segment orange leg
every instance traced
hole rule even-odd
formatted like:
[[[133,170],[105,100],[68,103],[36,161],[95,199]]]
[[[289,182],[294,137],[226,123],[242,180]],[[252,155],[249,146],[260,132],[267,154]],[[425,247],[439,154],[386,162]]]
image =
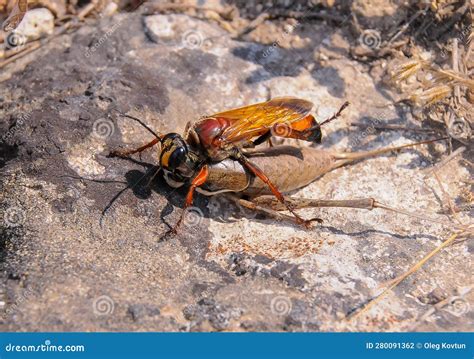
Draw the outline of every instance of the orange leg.
[[[130,150],[115,150],[110,152],[108,156],[109,157],[118,157],[125,158],[133,154],[142,152],[143,151],[156,145],[160,141],[157,137],[150,142],[136,149]]]
[[[255,175],[259,178],[269,187],[273,194],[287,209],[287,210],[291,212],[295,218],[298,224],[303,224],[306,228],[310,228],[311,222],[316,221],[322,223],[322,219],[316,218],[309,220],[305,220],[298,215],[294,210],[290,204],[286,201],[284,197],[278,189],[262,171],[255,165],[251,163],[248,159],[243,156],[238,157],[239,162]]]
[[[330,122],[336,119],[341,116],[341,115],[345,108],[349,106],[349,102],[347,100],[334,115],[320,123],[320,127],[321,126]]]
[[[180,218],[171,231],[173,233],[177,233],[177,230],[184,218],[186,213],[186,209],[191,205],[193,201],[193,197],[195,189],[205,183],[207,179],[209,174],[209,170],[207,165],[204,165],[199,172],[196,177],[192,180],[191,185],[188,191],[182,212]]]

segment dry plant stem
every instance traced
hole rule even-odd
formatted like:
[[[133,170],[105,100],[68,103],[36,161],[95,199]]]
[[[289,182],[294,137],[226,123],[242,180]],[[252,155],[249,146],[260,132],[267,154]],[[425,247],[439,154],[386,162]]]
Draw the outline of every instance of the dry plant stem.
[[[441,131],[434,129],[415,128],[398,125],[372,126],[374,125],[368,124],[350,123],[349,126],[364,128],[362,129],[372,128],[376,130],[390,130],[399,131],[397,130],[404,131],[412,132],[427,133],[440,133]]]
[[[146,16],[158,13],[177,12],[185,12],[188,10],[194,10],[198,12],[209,12],[217,14],[219,17],[214,16],[210,17],[204,13],[204,18],[213,20],[217,22],[221,28],[231,34],[234,39],[238,39],[245,34],[251,31],[266,19],[267,14],[263,13],[243,30],[239,32],[234,29],[231,23],[232,19],[232,15],[233,7],[228,10],[220,10],[216,8],[197,6],[198,5],[178,4],[153,4],[144,10],[143,16]],[[255,25],[251,24],[255,22]]]
[[[443,26],[439,27],[435,32],[433,35],[435,39],[438,39],[447,32],[458,22],[459,22],[465,13],[470,10],[471,2],[472,1],[468,0],[464,2],[464,5],[457,9],[448,21],[443,24]]]
[[[459,72],[459,60],[458,43],[458,39],[454,38],[452,42],[452,67],[454,72]],[[458,103],[459,105],[460,91],[459,84],[454,86],[454,92],[457,105]]]
[[[440,188],[446,202],[448,203],[449,209],[452,215],[458,223],[461,223],[457,214],[454,209],[454,204],[451,198],[447,192],[446,191],[437,172],[435,172],[437,171],[433,172],[435,178]]]
[[[221,11],[215,8],[198,6],[199,5],[183,4],[173,4],[153,4],[148,7],[145,11],[143,15],[152,15],[156,13],[162,13],[168,11],[179,11],[183,12],[190,9],[200,11],[212,11],[218,14],[224,18],[228,17],[229,13],[227,12]]]
[[[372,308],[376,304],[382,300],[389,292],[397,286],[405,279],[422,267],[426,262],[440,251],[454,242],[454,241],[459,235],[459,233],[454,233],[453,235],[432,251],[421,260],[413,266],[406,272],[400,276],[395,279],[381,294],[374,298],[361,309],[352,313],[346,317],[346,320],[354,320],[358,318]]]
[[[465,294],[459,295],[451,296],[433,305],[433,307],[429,309],[426,313],[423,314],[417,322],[422,322],[427,320],[433,313],[447,305],[454,303],[456,300],[461,299],[472,290],[474,286],[472,285],[463,293]]]
[[[40,41],[29,44],[19,52],[6,60],[0,63],[0,69],[7,65],[23,57],[47,44],[53,39],[63,34],[73,26],[73,22],[68,22],[61,27],[52,35]]]
[[[402,28],[388,41],[387,45],[389,45],[394,41],[407,30],[413,21],[415,21],[418,17],[426,12],[425,10],[420,10],[416,12]]]
[[[81,20],[82,21],[86,16],[92,12],[97,5],[98,4],[98,0],[93,0],[79,12],[77,16],[79,20]]]
[[[474,80],[460,76],[460,74],[454,72],[449,70],[437,69],[432,70],[447,77],[449,77],[454,79],[458,81],[460,85],[463,85],[469,87],[470,89],[474,89]]]
[[[425,176],[427,176],[434,172],[439,170],[456,157],[463,153],[466,149],[466,147],[460,147],[457,149],[449,155],[434,166],[430,168],[422,170],[422,172],[425,172]]]
[[[474,42],[474,41],[472,41],[470,42],[465,55],[464,58],[465,64],[466,69],[467,67],[467,63],[470,57],[472,50]]]
[[[235,36],[235,39],[240,39],[245,35],[251,32],[269,18],[269,14],[265,12],[261,13],[258,17],[253,20],[243,29]]]
[[[450,107],[442,114],[442,118],[445,126],[446,135],[449,136],[450,136],[449,128],[450,129],[451,128],[451,124],[453,120],[452,112]],[[449,152],[451,155],[452,151],[452,141],[449,141]],[[450,105],[452,106],[452,99],[451,97]]]
[[[0,68],[2,68],[11,63],[12,63],[18,59],[27,55],[28,54],[33,52],[41,47],[41,43],[39,42],[33,44],[20,52],[12,56],[1,62],[0,63]]]
[[[418,27],[414,33],[413,32],[412,38],[417,39],[415,38],[419,38],[420,34],[424,33],[429,26],[433,23],[433,20],[431,20],[426,17],[422,24]],[[439,47],[441,47],[440,45]]]
[[[48,43],[54,38],[60,36],[73,26],[74,17],[72,20],[66,23],[61,27],[52,35],[48,37],[42,41],[36,41],[28,45],[19,52],[10,57],[4,61],[0,62],[0,69],[11,63],[22,57],[23,57],[40,48],[44,45]],[[76,17],[81,21],[94,10],[98,3],[98,0],[94,0],[86,6]]]
[[[352,20],[352,24],[355,28],[355,32],[358,34],[361,34],[363,31],[360,25],[357,17],[354,12],[351,12],[351,16],[353,21]]]
[[[41,40],[36,40],[29,43],[24,47],[16,47],[9,50],[5,51],[5,59],[11,58],[11,57],[16,55],[32,47],[34,47],[37,45],[35,44],[41,43]]]
[[[280,11],[276,8],[269,16],[270,19],[281,18],[303,19],[307,20],[312,19],[320,20],[333,21],[339,23],[343,23],[348,19],[343,16],[339,16],[335,14],[330,14],[321,12],[301,11]]]

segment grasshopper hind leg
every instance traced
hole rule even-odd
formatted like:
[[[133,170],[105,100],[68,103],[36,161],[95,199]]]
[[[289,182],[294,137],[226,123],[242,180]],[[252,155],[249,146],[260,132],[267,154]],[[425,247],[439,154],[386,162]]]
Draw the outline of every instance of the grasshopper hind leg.
[[[415,212],[392,207],[378,201],[373,198],[352,199],[342,200],[322,200],[306,198],[291,197],[287,197],[286,200],[294,209],[309,208],[333,207],[372,210],[379,209],[396,213],[420,220],[440,224],[445,226],[462,230],[468,230],[466,226],[444,221],[434,218],[429,215],[419,211]],[[255,207],[264,208],[269,211],[277,212],[285,210],[285,208],[281,203],[271,196],[262,196],[254,199],[252,203]]]
[[[302,225],[301,224],[297,217],[285,214],[273,209],[262,206],[254,202],[232,195],[227,196],[238,205],[250,210],[261,213],[271,218],[275,219],[279,221],[286,221],[291,222],[298,225]],[[322,223],[322,220],[319,218],[313,218],[309,220],[304,220],[309,224],[315,222]]]

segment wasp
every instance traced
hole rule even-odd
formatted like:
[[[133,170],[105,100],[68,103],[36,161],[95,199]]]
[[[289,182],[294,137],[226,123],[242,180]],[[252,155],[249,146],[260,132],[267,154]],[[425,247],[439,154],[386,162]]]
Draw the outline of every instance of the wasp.
[[[109,156],[126,157],[160,144],[159,165],[163,171],[166,182],[171,186],[177,188],[187,184],[189,187],[185,200],[182,214],[172,230],[174,234],[182,222],[187,208],[192,205],[195,191],[206,184],[210,174],[210,167],[225,160],[232,160],[239,163],[250,175],[260,179],[281,204],[293,215],[297,223],[307,227],[314,221],[322,222],[317,218],[306,220],[300,217],[294,210],[294,206],[287,201],[280,190],[266,174],[249,157],[246,153],[246,149],[252,148],[269,140],[274,136],[302,140],[317,144],[321,143],[322,135],[321,126],[339,117],[349,104],[345,102],[333,116],[319,124],[311,113],[313,106],[312,102],[302,99],[290,97],[273,98],[268,101],[217,113],[187,124],[183,135],[176,133],[156,134],[153,140],[136,149],[112,151]]]

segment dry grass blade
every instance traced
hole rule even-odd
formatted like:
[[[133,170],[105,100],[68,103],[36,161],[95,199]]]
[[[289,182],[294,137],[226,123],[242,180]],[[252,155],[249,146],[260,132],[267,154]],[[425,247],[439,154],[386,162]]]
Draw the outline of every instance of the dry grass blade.
[[[412,61],[406,62],[400,65],[395,69],[393,74],[392,76],[392,80],[397,83],[403,81],[407,79],[418,72],[422,67],[422,62],[418,60],[414,60]]]
[[[470,89],[474,89],[474,81],[468,78],[464,77],[459,73],[451,70],[435,69],[437,70],[433,70],[443,78],[447,80],[452,80],[457,84],[469,87]]]
[[[451,214],[458,223],[462,223],[461,222],[457,214],[454,209],[454,203],[452,199],[447,192],[436,170],[433,174],[443,195],[444,199],[447,203]]]
[[[391,73],[391,81],[404,92],[415,92],[406,98],[421,108],[438,102],[450,96],[455,92],[456,98],[460,98],[460,87],[474,91],[474,81],[459,70],[457,56],[457,46],[455,52],[453,49],[454,64],[453,69],[443,69],[431,62],[420,57],[407,61],[397,66]],[[406,86],[409,79],[417,76],[416,86],[410,85],[410,88],[402,87],[403,82]]]
[[[428,168],[424,170],[421,171],[425,173],[426,177],[427,176],[433,172],[439,170],[452,160],[461,154],[466,150],[466,147],[460,147],[457,149],[449,155],[434,166]]]
[[[416,103],[419,106],[428,106],[441,100],[449,96],[452,92],[452,87],[445,85],[433,87],[420,93],[411,95],[409,98],[412,102]]]
[[[25,56],[38,49],[42,46],[41,42],[34,42],[30,44],[29,44],[19,52],[3,61],[0,62],[0,69],[6,66],[11,63],[15,62],[17,59]]]
[[[405,279],[422,267],[426,262],[443,249],[453,243],[460,233],[455,233],[440,245],[428,254],[421,260],[412,267],[406,272],[392,281],[390,285],[379,295],[371,300],[363,307],[359,310],[354,312],[346,317],[346,320],[353,320],[358,318],[372,308],[376,304],[380,302],[389,292],[397,286]]]
[[[391,207],[379,202],[374,202],[374,208],[379,208],[405,215],[411,217],[416,218],[423,221],[428,221],[434,223],[440,224],[447,227],[454,228],[461,231],[471,231],[467,226],[460,224],[459,225],[451,223],[438,220],[430,217],[425,214],[416,213],[403,210],[396,208]]]
[[[423,314],[417,322],[417,324],[426,320],[433,314],[438,310],[446,306],[455,302],[456,300],[464,298],[469,292],[471,292],[474,287],[474,285],[471,285],[464,289],[463,294],[451,296],[437,303],[432,307],[424,314]]]

